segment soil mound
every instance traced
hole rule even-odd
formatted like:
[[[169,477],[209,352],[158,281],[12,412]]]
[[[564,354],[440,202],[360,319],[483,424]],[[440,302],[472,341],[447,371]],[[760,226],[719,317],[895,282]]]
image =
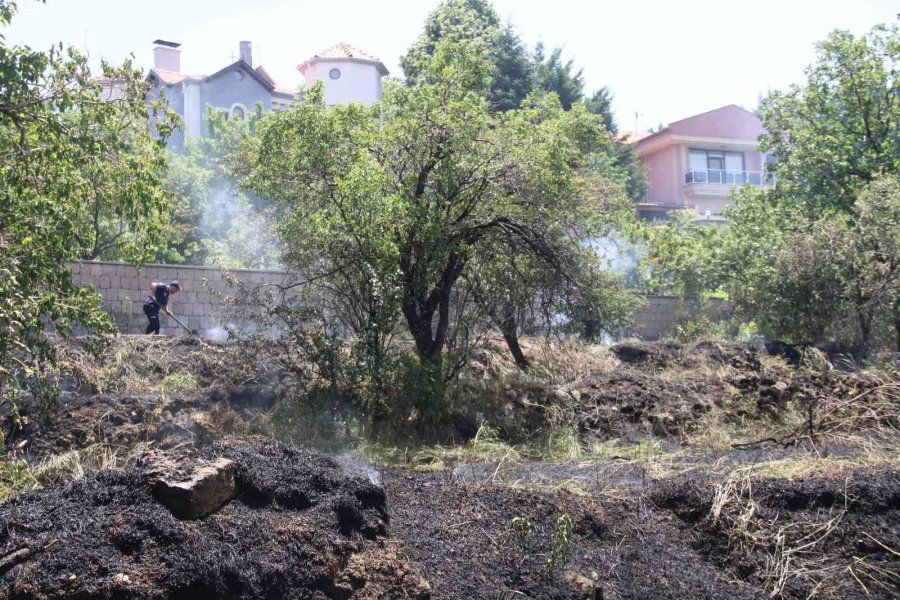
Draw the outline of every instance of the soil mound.
[[[683,345],[669,342],[645,342],[616,344],[610,348],[613,353],[622,363],[635,366],[664,368],[681,367],[694,367],[709,363],[732,366],[736,369],[758,371],[761,365],[755,349],[747,345],[730,342],[702,340]]]
[[[681,345],[673,343],[639,342],[616,344],[609,349],[623,364],[664,367],[677,361],[681,353]]]
[[[387,514],[384,491],[364,477],[350,474],[335,460],[314,451],[294,448],[263,438],[226,438],[196,454],[177,457],[182,465],[187,460],[232,460],[236,496],[217,511],[203,519],[181,520],[155,498],[148,481],[158,467],[160,457],[150,457],[129,471],[107,471],[71,484],[20,495],[0,507],[0,598],[161,599],[216,598],[311,598],[325,599],[427,597],[428,584],[398,555],[386,535]]]

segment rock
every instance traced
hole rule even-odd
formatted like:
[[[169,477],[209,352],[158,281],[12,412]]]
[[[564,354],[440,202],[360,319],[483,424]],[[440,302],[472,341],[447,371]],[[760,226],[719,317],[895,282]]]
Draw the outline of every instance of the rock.
[[[152,481],[152,491],[157,500],[164,505],[179,519],[199,519],[215,512],[236,496],[234,463],[230,460],[221,458],[209,463],[203,464],[195,468],[187,477],[169,476],[161,475]]]
[[[596,585],[593,580],[575,571],[567,570],[563,574],[563,579],[569,583],[578,591],[580,600],[603,600],[603,589]]]

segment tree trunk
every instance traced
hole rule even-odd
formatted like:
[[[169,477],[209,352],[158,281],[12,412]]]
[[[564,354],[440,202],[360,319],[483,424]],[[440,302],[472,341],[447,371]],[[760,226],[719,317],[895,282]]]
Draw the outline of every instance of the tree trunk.
[[[530,362],[524,354],[519,343],[518,336],[518,329],[513,308],[509,305],[504,306],[503,314],[498,321],[498,326],[517,365],[522,370],[526,370],[530,367]]]
[[[432,382],[433,387],[429,393],[437,403],[443,399],[443,353],[450,323],[450,300],[452,290],[462,271],[465,262],[457,255],[450,255],[440,279],[427,295],[404,298],[401,307],[416,345],[416,351],[424,372]],[[414,275],[407,275],[404,282],[408,289],[423,289]],[[434,323],[435,312],[438,316],[437,323]]]
[[[895,352],[900,353],[900,295],[895,299],[893,305],[893,318],[895,333]]]
[[[857,313],[860,331],[859,361],[859,366],[862,367],[864,362],[868,359],[871,341],[871,327],[873,315],[870,311],[866,311],[862,308],[858,308]]]

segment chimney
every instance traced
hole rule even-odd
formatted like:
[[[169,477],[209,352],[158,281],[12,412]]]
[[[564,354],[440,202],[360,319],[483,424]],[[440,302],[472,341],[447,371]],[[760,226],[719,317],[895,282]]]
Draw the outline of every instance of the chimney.
[[[156,68],[168,70],[176,72],[180,72],[180,44],[159,39],[152,42],[155,44],[154,51],[154,65]]]
[[[252,57],[252,45],[250,41],[241,41],[239,44],[239,51],[240,59],[247,63],[251,67],[253,66]]]

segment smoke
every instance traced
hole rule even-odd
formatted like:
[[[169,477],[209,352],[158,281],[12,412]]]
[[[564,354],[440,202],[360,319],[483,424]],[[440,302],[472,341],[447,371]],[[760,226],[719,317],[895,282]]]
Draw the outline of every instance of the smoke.
[[[382,486],[382,480],[380,472],[364,461],[354,452],[348,450],[339,454],[335,457],[340,466],[350,475],[367,478],[372,484]]]
[[[214,342],[224,342],[228,340],[229,336],[227,330],[219,326],[215,327],[204,332],[204,337],[208,340]]]
[[[257,199],[255,203],[245,194],[235,193],[233,185],[227,182],[215,187],[203,209],[199,223],[199,229],[208,264],[224,268],[267,269],[281,269],[280,256],[280,243],[274,231],[274,209],[265,206],[265,202]]]
[[[605,264],[604,266],[611,271],[629,277],[635,273],[644,253],[643,249],[620,235],[614,233],[607,236],[593,239],[588,243]]]

